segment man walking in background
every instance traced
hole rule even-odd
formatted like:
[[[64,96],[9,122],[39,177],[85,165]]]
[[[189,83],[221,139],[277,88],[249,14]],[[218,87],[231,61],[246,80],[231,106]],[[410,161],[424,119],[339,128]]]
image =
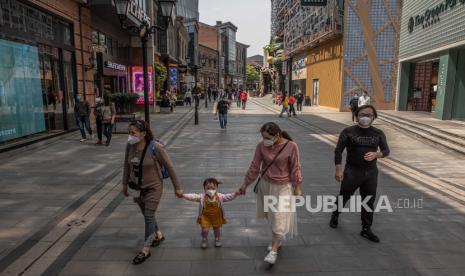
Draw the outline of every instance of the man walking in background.
[[[358,94],[355,94],[353,98],[351,99],[349,104],[351,112],[352,112],[352,122],[356,123],[355,117],[355,113],[357,110],[359,106],[359,98]]]
[[[224,97],[218,101],[216,109],[215,116],[219,116],[218,117],[220,123],[220,127],[223,129],[225,129],[227,124],[227,114],[230,107],[230,102]]]
[[[87,130],[92,140],[93,136],[89,118],[91,111],[89,104],[87,101],[81,99],[81,96],[77,95],[76,98],[75,109],[74,107],[75,114],[82,138],[79,142],[83,142],[87,140],[85,130]]]

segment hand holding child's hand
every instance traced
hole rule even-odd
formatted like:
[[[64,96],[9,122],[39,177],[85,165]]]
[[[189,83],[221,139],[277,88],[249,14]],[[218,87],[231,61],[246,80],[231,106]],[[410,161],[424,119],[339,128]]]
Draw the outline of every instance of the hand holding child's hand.
[[[175,192],[176,197],[178,198],[182,198],[183,196],[183,190],[181,189],[176,189]]]

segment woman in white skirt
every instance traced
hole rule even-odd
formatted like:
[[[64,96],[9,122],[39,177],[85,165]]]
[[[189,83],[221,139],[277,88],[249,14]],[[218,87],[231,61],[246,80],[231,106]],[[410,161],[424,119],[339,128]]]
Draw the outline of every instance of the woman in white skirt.
[[[283,240],[297,235],[297,219],[295,210],[292,210],[289,200],[293,195],[298,196],[302,195],[300,187],[302,182],[301,167],[299,155],[299,149],[297,145],[286,132],[281,130],[276,123],[270,122],[263,125],[260,131],[263,139],[256,147],[255,154],[250,166],[245,177],[244,183],[240,189],[240,193],[244,195],[247,188],[258,178],[258,183],[255,190],[257,194],[257,217],[267,219],[271,227],[272,235],[272,242],[268,254],[265,258],[265,262],[275,264],[278,254],[278,250],[281,246]],[[275,197],[277,200],[286,198],[286,200],[272,206],[268,205],[269,208],[265,208],[265,202],[273,202],[267,196]]]

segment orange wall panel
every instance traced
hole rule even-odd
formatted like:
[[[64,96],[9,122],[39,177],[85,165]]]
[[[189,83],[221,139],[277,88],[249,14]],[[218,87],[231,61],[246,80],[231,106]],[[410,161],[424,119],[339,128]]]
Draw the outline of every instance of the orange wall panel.
[[[332,109],[341,110],[342,86],[343,58],[343,42],[341,38],[332,41],[319,47],[310,50],[307,56],[307,83],[306,96],[310,97],[313,106],[313,83],[315,79],[319,79],[319,91],[318,102],[319,106],[331,108]]]

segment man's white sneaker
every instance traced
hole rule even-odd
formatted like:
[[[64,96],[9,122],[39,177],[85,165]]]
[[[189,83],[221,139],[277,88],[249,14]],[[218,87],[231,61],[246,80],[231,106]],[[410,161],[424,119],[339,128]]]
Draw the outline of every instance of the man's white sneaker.
[[[81,142],[85,142],[87,139],[84,138],[79,141]]]
[[[273,251],[270,251],[266,257],[265,257],[264,261],[272,265],[275,264],[276,261],[278,256],[278,253]]]

